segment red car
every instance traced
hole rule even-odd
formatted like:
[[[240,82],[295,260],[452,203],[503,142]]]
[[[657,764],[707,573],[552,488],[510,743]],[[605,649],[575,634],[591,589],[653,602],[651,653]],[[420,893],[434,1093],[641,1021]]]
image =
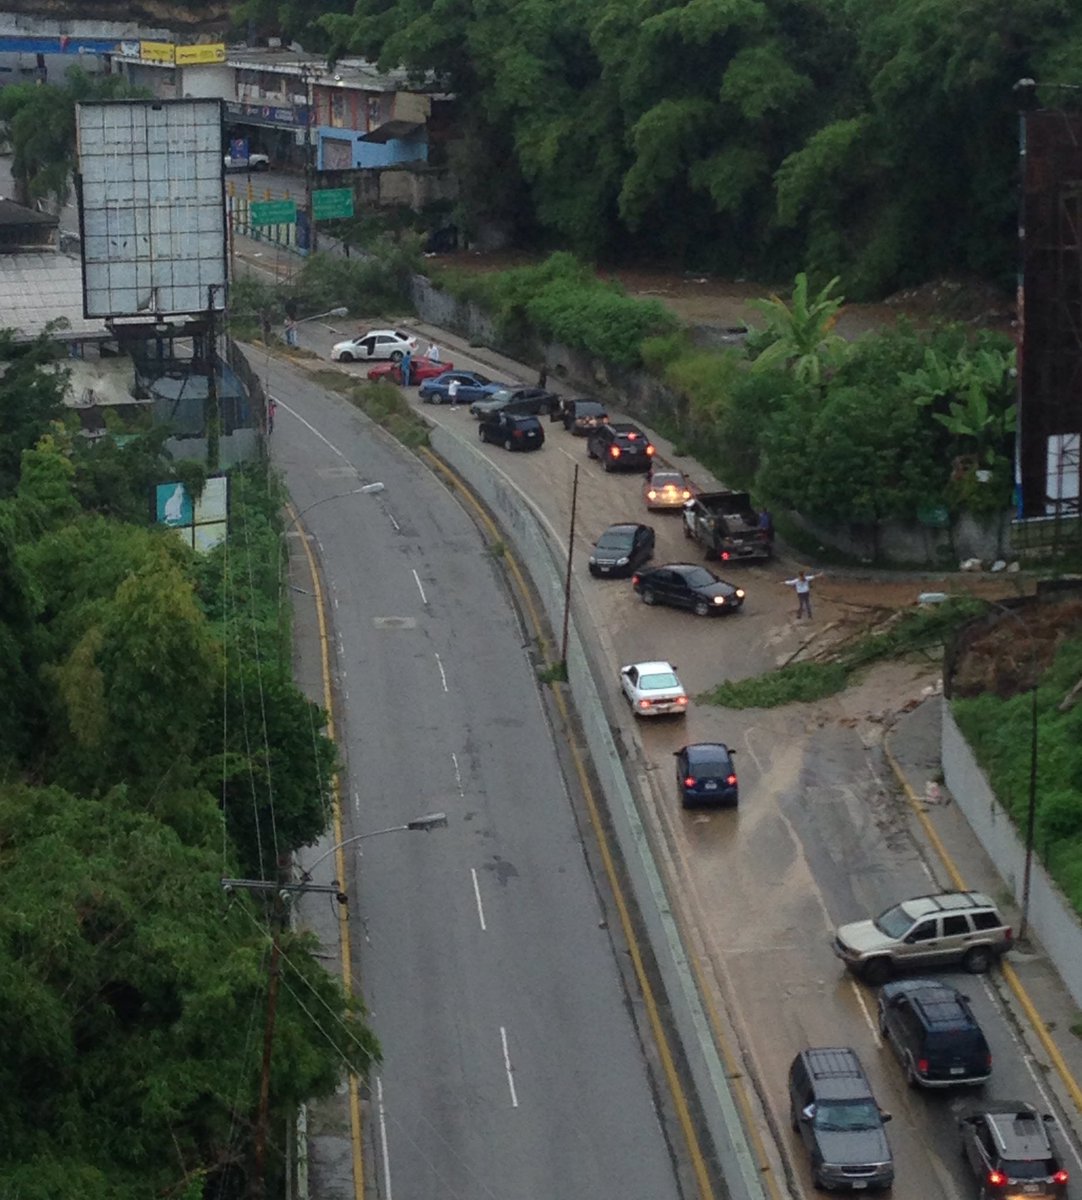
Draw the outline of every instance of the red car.
[[[423,357],[411,360],[410,375],[410,386],[419,386],[422,381],[438,376],[454,367],[453,362],[447,361],[434,362]],[[383,379],[400,385],[402,381],[401,363],[395,362],[386,362],[372,368],[367,372],[367,378],[372,381]]]

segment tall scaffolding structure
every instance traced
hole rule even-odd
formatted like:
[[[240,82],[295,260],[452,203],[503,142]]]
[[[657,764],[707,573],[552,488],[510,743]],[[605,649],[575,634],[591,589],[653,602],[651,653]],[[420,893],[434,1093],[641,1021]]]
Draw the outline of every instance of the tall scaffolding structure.
[[[1075,554],[1082,550],[1080,447],[1082,440],[1082,112],[1038,108],[1021,114],[1021,273],[1018,296],[1020,389],[1019,396],[1018,478],[1020,487],[1018,541],[1032,549],[1057,556]]]

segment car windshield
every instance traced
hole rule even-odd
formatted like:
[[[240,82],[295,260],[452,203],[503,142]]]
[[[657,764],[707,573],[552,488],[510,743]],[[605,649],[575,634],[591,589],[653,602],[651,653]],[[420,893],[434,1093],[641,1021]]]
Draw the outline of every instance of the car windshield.
[[[501,388],[494,391],[489,395],[488,399],[494,401],[504,401],[509,400],[512,394],[512,390],[505,388]]]
[[[664,672],[655,674],[640,676],[639,687],[644,690],[654,690],[679,688],[680,684],[675,674],[671,672]]]
[[[883,912],[873,923],[880,932],[893,939],[899,939],[905,936],[913,925],[913,918],[904,909],[902,905],[897,905]]]
[[[603,406],[595,402],[580,402],[575,403],[575,416],[596,416],[604,413]]]
[[[1052,1162],[1042,1159],[1035,1160],[1005,1160],[1000,1163],[1000,1170],[1012,1180],[1025,1180],[1046,1179],[1052,1176],[1057,1169]]]
[[[625,551],[631,547],[634,535],[625,531],[608,531],[603,533],[597,544],[597,550],[618,550]]]
[[[853,1101],[849,1102],[832,1102],[820,1103],[816,1109],[814,1123],[819,1130],[844,1132],[875,1129],[881,1125],[881,1118],[877,1108],[867,1101]]]
[[[717,582],[714,576],[705,568],[698,567],[693,570],[687,572],[684,577],[688,585],[692,587],[707,587]]]

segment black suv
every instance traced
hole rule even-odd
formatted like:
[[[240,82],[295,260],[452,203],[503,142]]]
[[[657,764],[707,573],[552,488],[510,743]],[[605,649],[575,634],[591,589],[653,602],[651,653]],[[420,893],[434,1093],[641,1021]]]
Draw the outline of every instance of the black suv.
[[[493,442],[501,445],[507,450],[536,450],[543,446],[545,438],[544,429],[536,416],[520,415],[500,411],[481,418],[479,425],[479,437],[482,442]]]
[[[893,1156],[883,1126],[891,1117],[879,1108],[856,1052],[849,1048],[807,1048],[794,1058],[789,1074],[790,1122],[808,1150],[814,1186],[830,1189],[890,1188],[894,1177]]]
[[[590,458],[600,459],[607,472],[617,469],[650,470],[655,454],[655,448],[640,428],[628,423],[600,425],[589,434],[587,442],[587,453]]]
[[[934,1088],[981,1084],[990,1077],[992,1062],[988,1044],[965,996],[950,985],[935,980],[912,979],[885,984],[878,994],[878,1015],[880,1032],[896,1053],[904,1068],[909,1085]]]
[[[604,406],[595,400],[585,399],[569,399],[562,402],[550,415],[550,421],[562,421],[567,431],[577,436],[588,436],[591,431],[608,421],[608,414]]]
[[[496,412],[506,410],[525,415],[537,415],[542,412],[551,413],[559,406],[559,398],[554,394],[538,387],[524,387],[520,388],[502,387],[474,401],[470,406],[470,414],[481,419]]]
[[[979,1181],[982,1200],[1008,1196],[1039,1200],[1066,1200],[1068,1175],[1055,1151],[1048,1129],[1055,1119],[1050,1115],[1040,1115],[1032,1105],[1024,1102],[996,1102],[972,1111],[958,1120],[964,1153]]]
[[[692,743],[675,752],[677,786],[684,808],[700,804],[724,804],[737,805],[739,800],[738,781],[732,758],[735,751],[720,743]]]
[[[608,576],[627,575],[653,556],[655,543],[655,532],[650,526],[634,523],[620,523],[608,527],[598,540],[589,558],[589,572],[595,576]]]
[[[743,606],[745,591],[721,579],[708,569],[700,565],[675,563],[658,566],[634,575],[632,581],[634,591],[639,594],[646,605],[662,604],[690,609],[698,616],[707,616],[735,612]]]

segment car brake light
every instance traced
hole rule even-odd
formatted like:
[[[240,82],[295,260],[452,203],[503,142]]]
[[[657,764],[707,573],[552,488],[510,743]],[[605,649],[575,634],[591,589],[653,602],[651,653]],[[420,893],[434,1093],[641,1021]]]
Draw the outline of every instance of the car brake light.
[[[730,557],[730,553],[727,551],[722,551],[719,557],[720,557],[722,561],[727,561]]]
[[[653,456],[655,453],[655,447],[651,444],[647,444],[645,451],[647,456]]]
[[[735,786],[737,783],[737,778],[735,774],[730,774],[726,779],[727,785],[731,786]]]
[[[512,437],[516,438],[521,438],[523,435],[523,431],[517,429],[513,431]]]
[[[610,454],[614,459],[620,456],[621,452],[620,448],[617,446],[612,446],[610,449]]]
[[[927,1075],[929,1068],[929,1060],[921,1058],[923,1059],[917,1059],[916,1066],[917,1073],[921,1075]]]
[[[632,574],[632,583],[633,587],[638,586],[641,581],[641,576],[637,574]]]
[[[990,1073],[992,1069],[993,1063],[993,1057],[991,1053],[987,1054],[986,1069]]]
[[[695,786],[697,780],[693,777],[689,776],[684,779],[683,783],[686,788],[690,788]]]
[[[651,705],[651,701],[648,699],[641,699],[639,702],[639,707],[643,709],[648,709]]]
[[[652,489],[647,493],[648,499],[652,500],[656,498],[657,494],[656,490]]]
[[[685,705],[689,702],[687,696],[680,696],[676,698],[676,703],[679,705]]]
[[[1069,1180],[1069,1175],[1068,1171],[1064,1169],[1060,1169],[1052,1175],[1052,1182],[1059,1185],[1066,1185]]]
[[[1007,927],[1005,931],[1004,938],[1006,942],[1011,942],[1013,936],[1011,927]]]
[[[987,1181],[990,1186],[1004,1186],[1007,1181],[1006,1175],[998,1170],[993,1170],[988,1173]]]

